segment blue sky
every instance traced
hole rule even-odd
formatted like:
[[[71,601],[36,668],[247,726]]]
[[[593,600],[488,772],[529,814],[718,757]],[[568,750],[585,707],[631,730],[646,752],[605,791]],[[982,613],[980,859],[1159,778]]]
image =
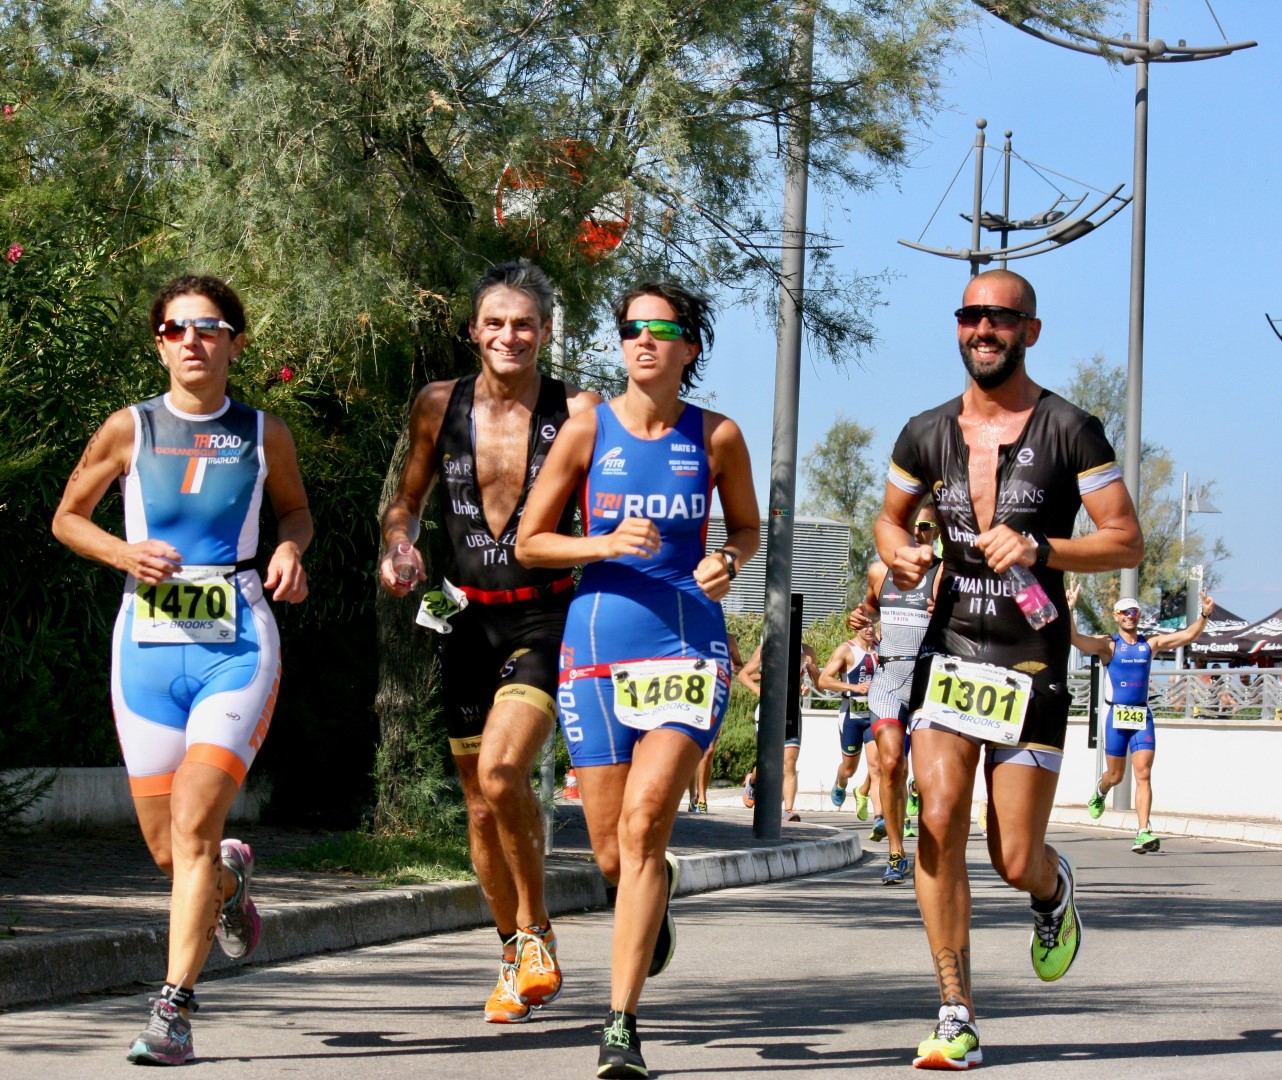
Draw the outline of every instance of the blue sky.
[[[1259,46],[1221,59],[1150,66],[1146,301],[1142,436],[1167,449],[1192,485],[1214,480],[1220,514],[1189,516],[1189,526],[1225,540],[1233,556],[1221,565],[1216,600],[1245,618],[1256,620],[1282,606],[1282,562],[1275,554],[1282,525],[1278,462],[1282,454],[1282,346],[1264,315],[1282,316],[1282,282],[1275,271],[1282,227],[1278,203],[1282,152],[1277,113],[1282,94],[1282,4],[1252,0],[1212,0],[1228,41],[1257,40]],[[943,95],[949,107],[916,132],[917,147],[909,168],[873,193],[835,201],[811,188],[809,223],[838,239],[837,262],[865,274],[890,273],[874,318],[880,342],[860,363],[838,371],[807,348],[802,357],[799,461],[842,413],[876,429],[875,458],[881,464],[906,418],[961,392],[962,372],[952,316],[968,277],[968,264],[907,249],[895,241],[918,239],[974,141],[976,117],[987,118],[990,178],[1006,129],[1012,130],[1014,151],[1030,161],[1102,190],[1132,182],[1135,70],[1044,44],[987,16],[964,34],[964,51],[951,62]],[[1127,361],[1132,216],[1129,207],[1094,233],[1061,249],[1009,264],[1037,287],[1043,337],[1027,356],[1031,377],[1052,389],[1066,384],[1077,361],[1099,354],[1125,368]],[[703,389],[746,431],[762,512],[767,511],[775,370],[773,327],[746,307],[722,311]],[[1150,35],[1196,46],[1223,41],[1204,0],[1158,0],[1152,7]],[[937,248],[966,246],[974,160],[966,165],[921,242]],[[1028,217],[1047,208],[1055,197],[1051,186],[1017,161],[1012,168],[1012,217]],[[1001,179],[995,176],[984,208],[1000,210]],[[1081,184],[1060,180],[1066,193],[1081,194]]]

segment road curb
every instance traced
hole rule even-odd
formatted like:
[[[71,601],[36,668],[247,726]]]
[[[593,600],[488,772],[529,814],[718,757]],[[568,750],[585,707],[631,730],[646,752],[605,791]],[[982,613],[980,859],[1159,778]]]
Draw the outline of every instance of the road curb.
[[[491,919],[478,885],[472,882],[399,887],[322,900],[283,904],[261,912],[265,931],[254,962],[274,962],[436,933],[488,925]],[[0,1008],[44,1003],[140,984],[157,987],[165,973],[168,937],[164,922],[140,926],[55,933],[0,943]],[[679,896],[824,872],[857,862],[862,853],[857,834],[834,829],[831,838],[750,849],[680,855]],[[606,907],[606,883],[593,864],[547,867],[547,904],[552,915]],[[206,966],[206,974],[238,967],[215,947]]]
[[[1180,836],[1213,840],[1224,840],[1269,847],[1282,847],[1282,822],[1255,822],[1238,819],[1204,817],[1176,814],[1152,813],[1149,827],[1158,836]],[[1134,835],[1139,827],[1135,810],[1121,811],[1106,810],[1100,818],[1092,819],[1086,806],[1058,806],[1053,809],[1050,820],[1056,824],[1113,830]]]

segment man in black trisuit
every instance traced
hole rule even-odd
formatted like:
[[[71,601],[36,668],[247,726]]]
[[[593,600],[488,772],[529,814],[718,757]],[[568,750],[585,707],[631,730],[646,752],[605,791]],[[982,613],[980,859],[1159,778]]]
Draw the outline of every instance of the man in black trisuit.
[[[566,571],[526,570],[514,558],[515,535],[526,497],[560,427],[568,417],[599,404],[601,397],[539,374],[535,362],[552,329],[552,287],[540,269],[523,260],[494,267],[475,288],[469,332],[481,355],[478,375],[429,383],[417,396],[410,420],[411,445],[396,493],[384,516],[380,583],[391,595],[403,597],[426,575],[419,551],[411,549],[416,573],[401,581],[393,557],[400,542],[416,538],[424,502],[438,477],[444,481],[441,499],[449,556],[445,577],[467,597],[468,605],[449,620],[451,632],[440,637],[444,718],[468,809],[469,843],[473,864],[504,944],[499,981],[484,1010],[488,1023],[518,1023],[559,994],[562,980],[544,895],[543,814],[530,782],[532,763],[554,726],[559,648],[574,581]],[[572,510],[560,525],[570,532]]]
[[[938,514],[945,561],[936,601],[915,668],[910,706],[914,769],[922,800],[914,881],[938,980],[941,1004],[936,1031],[917,1048],[917,1067],[964,1069],[981,1062],[970,975],[970,895],[965,856],[974,778],[984,747],[989,809],[988,851],[994,867],[1006,882],[1031,896],[1034,925],[1030,956],[1037,976],[1047,982],[1066,974],[1080,943],[1071,864],[1044,841],[1063,750],[1069,700],[1067,681],[1069,619],[1060,618],[1034,630],[1022,612],[1041,589],[1065,613],[1064,570],[1088,573],[1135,566],[1143,555],[1143,537],[1111,447],[1098,420],[1031,381],[1025,369],[1025,349],[1037,342],[1041,329],[1033,286],[1015,273],[995,269],[971,279],[956,315],[959,349],[972,382],[962,395],[909,421],[894,447],[882,513],[874,526],[878,550],[899,588],[915,587],[935,559],[930,547],[912,545],[908,528],[919,501],[929,494]],[[1097,528],[1074,539],[1074,519],[1083,506]],[[1009,578],[1015,565],[1031,568],[1036,586],[1016,586]]]

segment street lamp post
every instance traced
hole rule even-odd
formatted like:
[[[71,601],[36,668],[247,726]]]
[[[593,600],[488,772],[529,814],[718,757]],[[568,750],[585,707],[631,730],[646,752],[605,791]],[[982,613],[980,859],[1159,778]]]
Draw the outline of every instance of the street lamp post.
[[[1186,587],[1186,627],[1196,620],[1200,612],[1200,589],[1204,574],[1203,566],[1199,563],[1195,568],[1186,566],[1186,552],[1187,514],[1192,513],[1220,513],[1219,509],[1197,492],[1189,493],[1188,471],[1182,473],[1182,485],[1180,527],[1180,566],[1185,571]],[[1176,669],[1184,668],[1184,646],[1176,650]]]
[[[1145,224],[1148,120],[1148,64],[1154,62],[1187,62],[1217,58],[1258,44],[1252,41],[1211,46],[1188,46],[1182,38],[1175,47],[1158,38],[1149,40],[1149,0],[1137,0],[1137,36],[1133,42],[1128,36],[1117,39],[1091,33],[1080,32],[1090,45],[1043,31],[1026,22],[1030,18],[1052,26],[1055,22],[1033,4],[1022,5],[1018,21],[983,0],[975,0],[987,11],[1018,29],[1042,41],[1087,54],[1102,55],[1120,49],[1122,61],[1136,65],[1134,169],[1133,187],[1134,207],[1131,266],[1130,327],[1128,338],[1128,377],[1126,411],[1126,443],[1123,466],[1125,483],[1137,508],[1140,500],[1140,463],[1143,348]],[[1138,568],[1122,569],[1120,584],[1121,594],[1138,596]]]

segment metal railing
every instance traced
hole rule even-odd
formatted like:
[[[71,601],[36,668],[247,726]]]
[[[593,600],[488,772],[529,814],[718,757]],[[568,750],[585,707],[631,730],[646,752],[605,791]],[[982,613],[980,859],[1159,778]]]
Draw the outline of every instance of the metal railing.
[[[1154,670],[1150,675],[1149,704],[1156,719],[1185,717],[1224,720],[1264,720],[1282,722],[1282,673],[1275,669],[1235,668],[1231,669],[1209,669]],[[1082,715],[1089,711],[1089,668],[1070,672],[1069,685],[1072,696],[1071,714]]]

